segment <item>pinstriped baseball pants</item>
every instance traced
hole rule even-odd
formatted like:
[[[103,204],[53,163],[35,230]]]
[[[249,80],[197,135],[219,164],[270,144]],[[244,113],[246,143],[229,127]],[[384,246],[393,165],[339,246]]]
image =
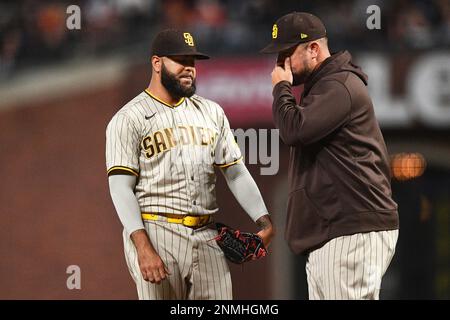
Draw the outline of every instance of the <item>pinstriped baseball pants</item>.
[[[125,257],[131,275],[136,284],[139,300],[170,300],[174,299],[181,300],[206,300],[210,299],[221,300],[232,300],[232,286],[230,272],[224,254],[213,239],[218,231],[204,227],[195,230],[182,225],[159,221],[145,221],[144,224],[150,240],[171,274],[159,284],[153,284],[144,280],[139,268],[136,249],[125,229],[123,234]]]
[[[308,256],[306,268],[309,296],[311,300],[373,299],[378,301],[381,285],[381,281],[394,255],[399,230],[391,230],[356,234],[339,237],[331,240],[320,248],[311,252]]]

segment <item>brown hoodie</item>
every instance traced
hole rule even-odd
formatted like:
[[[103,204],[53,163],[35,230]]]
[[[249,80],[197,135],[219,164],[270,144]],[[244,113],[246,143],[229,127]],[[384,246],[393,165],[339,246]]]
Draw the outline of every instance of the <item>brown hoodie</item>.
[[[310,75],[305,84],[300,105],[296,105],[296,101],[292,93],[290,84],[285,80],[274,87],[273,118],[283,141],[290,146],[288,211],[285,237],[294,253],[306,253],[321,246],[328,241],[339,236],[365,232],[398,229],[399,223],[396,203],[392,200],[391,193],[389,161],[385,143],[374,113],[373,106],[367,88],[367,76],[351,62],[351,56],[346,50],[335,54],[328,58]]]

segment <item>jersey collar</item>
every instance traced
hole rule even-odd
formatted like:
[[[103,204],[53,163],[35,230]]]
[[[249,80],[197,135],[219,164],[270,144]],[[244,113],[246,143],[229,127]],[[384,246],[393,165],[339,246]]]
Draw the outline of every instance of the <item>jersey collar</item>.
[[[166,106],[171,107],[169,108],[174,108],[180,105],[184,102],[185,98],[183,97],[176,103],[173,105],[170,104],[162,100],[155,96],[146,89],[144,91],[152,98],[165,105]]]

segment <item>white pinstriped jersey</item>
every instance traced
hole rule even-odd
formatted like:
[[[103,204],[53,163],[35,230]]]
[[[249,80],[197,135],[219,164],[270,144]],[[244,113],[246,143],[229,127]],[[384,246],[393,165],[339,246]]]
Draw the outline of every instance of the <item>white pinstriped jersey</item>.
[[[129,171],[138,177],[135,192],[142,212],[182,214],[212,214],[218,211],[215,193],[216,176],[214,166],[224,167],[234,164],[242,158],[240,150],[229,127],[229,123],[222,108],[218,104],[197,95],[181,99],[175,106],[170,106],[152,95],[148,91],[144,91],[119,110],[113,117],[107,127],[106,134],[106,164],[108,173],[117,169]]]

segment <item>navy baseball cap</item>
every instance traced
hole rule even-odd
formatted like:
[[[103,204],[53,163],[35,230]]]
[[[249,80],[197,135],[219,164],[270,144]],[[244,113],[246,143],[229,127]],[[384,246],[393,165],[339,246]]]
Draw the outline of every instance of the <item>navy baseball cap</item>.
[[[304,12],[292,12],[278,19],[272,29],[272,42],[260,51],[262,53],[277,53],[283,51],[299,44],[315,40],[326,37],[326,30],[324,25],[319,18],[312,14]]]
[[[153,41],[152,46],[152,55],[161,56],[180,56],[182,55],[193,56],[197,59],[209,59],[210,57],[202,53],[197,51],[194,39],[192,35],[188,32],[184,32],[179,30],[173,29],[167,29],[158,33]]]

